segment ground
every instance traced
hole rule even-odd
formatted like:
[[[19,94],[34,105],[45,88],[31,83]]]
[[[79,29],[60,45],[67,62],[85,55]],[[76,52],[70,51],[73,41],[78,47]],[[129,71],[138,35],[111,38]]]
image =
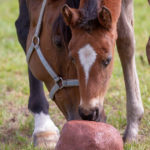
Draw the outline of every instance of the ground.
[[[17,40],[15,28],[14,23],[18,15],[18,1],[6,0],[4,1],[0,0],[1,3],[0,8],[0,75],[0,150],[32,150],[34,149],[32,144],[33,118],[31,114],[27,109],[29,92],[27,70],[27,66],[24,53],[19,45]],[[150,9],[148,5],[148,1],[144,0],[135,0],[135,25],[136,47],[136,60],[138,73],[140,81],[140,85],[142,98],[145,110],[144,116],[141,123],[139,135],[138,142],[130,144],[125,144],[125,150],[150,150],[150,83],[150,71],[148,63],[146,58],[145,51],[146,43],[150,34]],[[117,128],[122,135],[126,125],[126,101],[125,90],[122,71],[118,55],[116,50],[115,58],[115,62],[113,74],[111,80],[110,87],[107,93],[105,100],[105,108],[108,120],[108,122]],[[61,129],[65,121],[61,113],[56,107],[54,103],[49,100],[50,104],[50,113],[53,119],[56,124]],[[45,90],[47,95],[49,94],[45,88]]]

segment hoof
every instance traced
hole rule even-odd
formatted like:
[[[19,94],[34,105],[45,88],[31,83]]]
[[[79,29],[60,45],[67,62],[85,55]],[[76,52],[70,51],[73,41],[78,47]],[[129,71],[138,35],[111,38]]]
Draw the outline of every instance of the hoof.
[[[135,136],[130,137],[125,135],[123,137],[123,141],[124,143],[128,143],[137,142],[137,137]]]
[[[48,150],[54,150],[59,138],[59,137],[58,133],[54,132],[40,132],[33,135],[33,137],[34,146],[36,146],[36,147]]]

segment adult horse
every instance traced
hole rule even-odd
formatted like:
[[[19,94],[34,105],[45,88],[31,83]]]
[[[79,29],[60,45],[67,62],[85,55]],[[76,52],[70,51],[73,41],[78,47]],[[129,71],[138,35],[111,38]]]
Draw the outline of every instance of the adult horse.
[[[95,121],[105,121],[105,115],[103,107],[104,98],[109,80],[111,75],[113,64],[115,43],[117,38],[117,46],[123,69],[127,95],[127,127],[124,136],[124,140],[135,140],[138,133],[138,129],[139,123],[144,111],[141,99],[138,77],[137,77],[134,53],[134,42],[133,19],[133,0],[123,0],[121,5],[121,0],[46,0],[20,0],[20,14],[18,19],[16,22],[16,26],[19,40],[26,53],[29,66],[30,96],[29,101],[29,108],[34,115],[35,123],[33,136],[35,145],[45,145],[52,148],[58,140],[59,132],[57,128],[52,121],[48,113],[49,106],[44,94],[43,87],[41,81],[44,82],[51,94],[50,95],[63,113],[67,120],[81,119]],[[117,37],[117,21],[118,23],[118,40]],[[79,80],[79,89],[77,86]]]

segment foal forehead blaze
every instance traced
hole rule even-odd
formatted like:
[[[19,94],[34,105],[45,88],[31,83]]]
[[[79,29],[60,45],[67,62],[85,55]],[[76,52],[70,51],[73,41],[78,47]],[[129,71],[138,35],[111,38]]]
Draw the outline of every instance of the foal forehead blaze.
[[[83,68],[85,75],[86,85],[87,85],[89,77],[89,74],[90,70],[94,63],[96,59],[97,54],[93,48],[90,44],[85,45],[83,48],[80,49],[78,53],[80,62]]]

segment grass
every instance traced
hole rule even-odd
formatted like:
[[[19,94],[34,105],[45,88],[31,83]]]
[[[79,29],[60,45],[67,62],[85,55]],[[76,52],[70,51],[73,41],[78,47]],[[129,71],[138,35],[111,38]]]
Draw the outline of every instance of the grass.
[[[15,28],[14,23],[18,15],[18,1],[5,0],[5,1],[0,0],[1,3],[0,8],[0,50],[0,150],[31,150],[35,149],[31,143],[32,139],[31,135],[33,130],[33,118],[27,109],[29,92],[27,72],[27,67],[24,54],[17,40]],[[140,81],[140,85],[142,98],[145,110],[145,113],[141,123],[139,135],[139,139],[137,143],[127,144],[125,146],[125,150],[150,150],[150,93],[149,95],[150,87],[150,82],[149,76],[150,72],[146,57],[145,52],[146,43],[150,34],[150,10],[147,1],[135,0],[135,26],[136,48],[136,56],[137,68]],[[117,128],[122,134],[124,130],[126,125],[126,111],[125,107],[126,103],[125,89],[124,84],[122,71],[120,63],[117,52],[116,51],[115,58],[115,64],[113,73],[109,89],[106,96],[105,104],[105,108],[108,118],[108,122]],[[50,102],[50,114],[57,126],[61,129],[65,121],[64,118],[60,112],[56,107],[54,103]]]

